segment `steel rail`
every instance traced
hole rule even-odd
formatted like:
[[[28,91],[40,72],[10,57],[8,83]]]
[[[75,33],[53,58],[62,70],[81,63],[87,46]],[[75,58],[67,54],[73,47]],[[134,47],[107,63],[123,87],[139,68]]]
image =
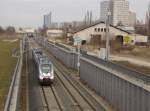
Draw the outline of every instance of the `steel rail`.
[[[60,65],[56,64],[58,65],[55,64],[55,68],[56,66],[58,70],[62,75],[74,88],[75,90],[76,88],[76,90],[80,95],[89,105],[94,111],[105,111],[105,109],[100,105],[102,104],[99,104],[95,98],[93,98],[93,96],[86,91],[87,90],[81,89],[84,90],[84,93],[80,91],[82,90],[78,87],[80,87],[84,88],[74,80],[73,81],[73,77],[72,79],[69,75],[65,75],[69,72],[63,70],[65,69]],[[91,97],[96,103],[97,104],[99,105],[98,108],[96,107],[95,106],[91,101],[92,100],[90,100],[86,97],[88,96],[83,94],[86,92],[86,95],[87,93],[89,97],[90,95],[90,99]]]
[[[60,71],[65,72],[63,73],[62,73],[65,78],[69,81],[70,81],[70,82],[82,96],[95,110],[99,110],[104,111],[108,108],[105,109],[104,106],[101,105],[99,101],[97,101],[97,99],[92,95],[91,94],[85,87],[82,86],[84,85],[80,85],[82,84],[78,82],[80,81],[75,80],[71,75],[70,73],[72,72],[66,70],[62,65],[58,63],[59,64],[57,64]],[[87,99],[88,96],[90,99]]]
[[[50,87],[48,86],[41,86],[42,92],[41,92],[43,96],[43,99],[45,100],[43,100],[46,107],[47,111],[55,110],[56,111],[63,111],[63,107],[61,103],[57,94],[55,93],[57,93],[52,85]],[[49,102],[50,101],[52,102]]]

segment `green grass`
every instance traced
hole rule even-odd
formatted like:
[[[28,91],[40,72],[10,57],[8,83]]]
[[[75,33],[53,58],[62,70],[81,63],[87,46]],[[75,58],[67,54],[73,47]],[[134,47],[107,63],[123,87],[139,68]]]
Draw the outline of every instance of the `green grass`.
[[[11,81],[12,76],[14,71],[15,65],[16,67],[17,58],[12,57],[12,51],[14,48],[18,48],[19,46],[19,40],[15,42],[11,43],[12,42],[5,42],[1,40],[3,39],[0,39],[0,111],[2,111],[4,107],[5,100],[7,96],[9,88]]]

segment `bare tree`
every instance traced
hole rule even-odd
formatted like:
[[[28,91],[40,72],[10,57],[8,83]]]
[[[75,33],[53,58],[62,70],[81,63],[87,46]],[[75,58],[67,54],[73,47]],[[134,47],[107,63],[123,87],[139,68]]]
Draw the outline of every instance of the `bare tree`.
[[[15,32],[15,28],[12,26],[8,26],[6,29],[6,33],[10,34],[14,34]]]
[[[138,20],[135,26],[135,32],[138,34],[147,35],[147,31],[145,23],[142,22],[144,21],[140,21]]]
[[[0,25],[0,34],[3,34],[5,31]]]
[[[46,31],[49,29],[46,27],[42,27],[44,28],[39,28],[40,33],[42,36],[46,36]]]

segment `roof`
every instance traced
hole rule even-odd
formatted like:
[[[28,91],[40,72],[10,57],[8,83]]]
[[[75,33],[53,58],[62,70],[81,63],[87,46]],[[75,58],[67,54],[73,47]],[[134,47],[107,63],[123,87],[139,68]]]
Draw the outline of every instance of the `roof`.
[[[78,30],[73,32],[73,34],[74,34],[81,31],[94,26],[100,24],[104,24],[106,23],[102,21],[98,21],[100,22],[97,22],[93,24],[89,25]],[[125,32],[129,34],[132,34],[130,32],[119,28],[110,24],[110,26],[119,30]]]

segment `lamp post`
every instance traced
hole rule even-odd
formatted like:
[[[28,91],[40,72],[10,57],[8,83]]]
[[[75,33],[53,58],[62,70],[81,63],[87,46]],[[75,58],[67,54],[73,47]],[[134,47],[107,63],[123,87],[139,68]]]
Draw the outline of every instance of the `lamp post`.
[[[109,54],[110,48],[109,41],[110,37],[109,32],[109,25],[110,25],[109,21],[111,13],[110,10],[108,10],[106,22],[106,58],[105,58],[107,62],[109,59]]]

